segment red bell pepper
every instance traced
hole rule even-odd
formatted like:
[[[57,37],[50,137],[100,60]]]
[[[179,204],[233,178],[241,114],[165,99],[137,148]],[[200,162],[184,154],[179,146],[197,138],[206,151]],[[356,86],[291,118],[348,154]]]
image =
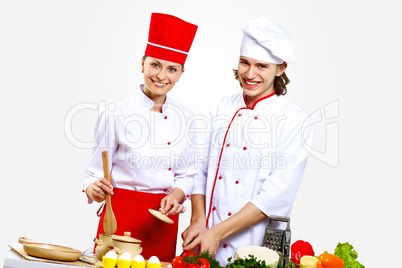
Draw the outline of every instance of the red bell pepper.
[[[314,251],[310,243],[307,242],[302,240],[297,240],[299,241],[294,242],[291,247],[291,258],[292,262],[299,264],[300,264],[300,260],[303,256],[307,255],[308,256],[314,256]]]

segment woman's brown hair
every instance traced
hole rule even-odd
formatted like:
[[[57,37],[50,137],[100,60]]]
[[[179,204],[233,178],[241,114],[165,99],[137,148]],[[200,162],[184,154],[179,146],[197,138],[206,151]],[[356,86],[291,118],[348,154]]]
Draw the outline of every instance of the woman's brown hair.
[[[286,85],[290,83],[290,80],[285,73],[284,71],[282,74],[283,75],[277,76],[275,77],[274,84],[275,94],[279,96],[280,95],[285,95],[287,92]],[[233,69],[234,75],[236,80],[239,80],[240,85],[242,88],[238,75],[238,70]],[[278,65],[278,68],[282,67],[280,66],[282,65]]]

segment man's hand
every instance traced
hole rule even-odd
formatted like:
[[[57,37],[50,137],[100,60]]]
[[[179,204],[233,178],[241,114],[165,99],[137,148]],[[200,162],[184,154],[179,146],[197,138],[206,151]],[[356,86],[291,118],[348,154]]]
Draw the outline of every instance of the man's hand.
[[[201,234],[205,232],[206,230],[205,224],[205,220],[200,220],[202,221],[192,222],[191,223],[181,235],[181,236],[183,240],[183,244],[182,245],[184,249],[186,247]]]
[[[209,251],[209,253],[213,256],[215,256],[219,247],[220,243],[223,238],[216,228],[212,227],[212,228],[200,234],[190,243],[183,247],[183,250],[192,250],[196,248],[198,245],[199,249],[199,252]]]

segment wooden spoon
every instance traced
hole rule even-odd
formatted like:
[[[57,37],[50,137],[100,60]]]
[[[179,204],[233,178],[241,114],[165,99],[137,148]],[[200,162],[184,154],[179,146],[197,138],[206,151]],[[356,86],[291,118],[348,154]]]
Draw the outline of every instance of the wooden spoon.
[[[117,228],[117,222],[111,206],[111,197],[110,195],[106,193],[105,215],[104,216],[103,223],[103,227],[105,234],[112,235],[116,232]],[[110,183],[109,165],[108,156],[108,152],[103,150],[102,154],[103,164],[104,176]]]

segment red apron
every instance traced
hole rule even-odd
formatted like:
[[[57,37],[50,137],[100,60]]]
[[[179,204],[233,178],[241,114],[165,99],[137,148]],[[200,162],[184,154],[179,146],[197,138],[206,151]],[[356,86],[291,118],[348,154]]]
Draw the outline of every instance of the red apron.
[[[174,221],[174,225],[165,223],[151,215],[148,210],[149,208],[157,210],[160,208],[160,201],[167,194],[154,194],[135,191],[117,188],[113,189],[114,194],[111,198],[112,208],[117,221],[117,228],[116,235],[124,235],[124,232],[131,231],[131,237],[138,239],[142,241],[140,246],[144,249],[141,254],[146,260],[152,256],[156,256],[162,261],[171,262],[176,254],[176,242],[177,238],[179,214],[168,216]],[[104,233],[103,228],[103,220],[105,212],[105,208],[103,208],[99,223],[96,237],[99,237],[99,234]]]

